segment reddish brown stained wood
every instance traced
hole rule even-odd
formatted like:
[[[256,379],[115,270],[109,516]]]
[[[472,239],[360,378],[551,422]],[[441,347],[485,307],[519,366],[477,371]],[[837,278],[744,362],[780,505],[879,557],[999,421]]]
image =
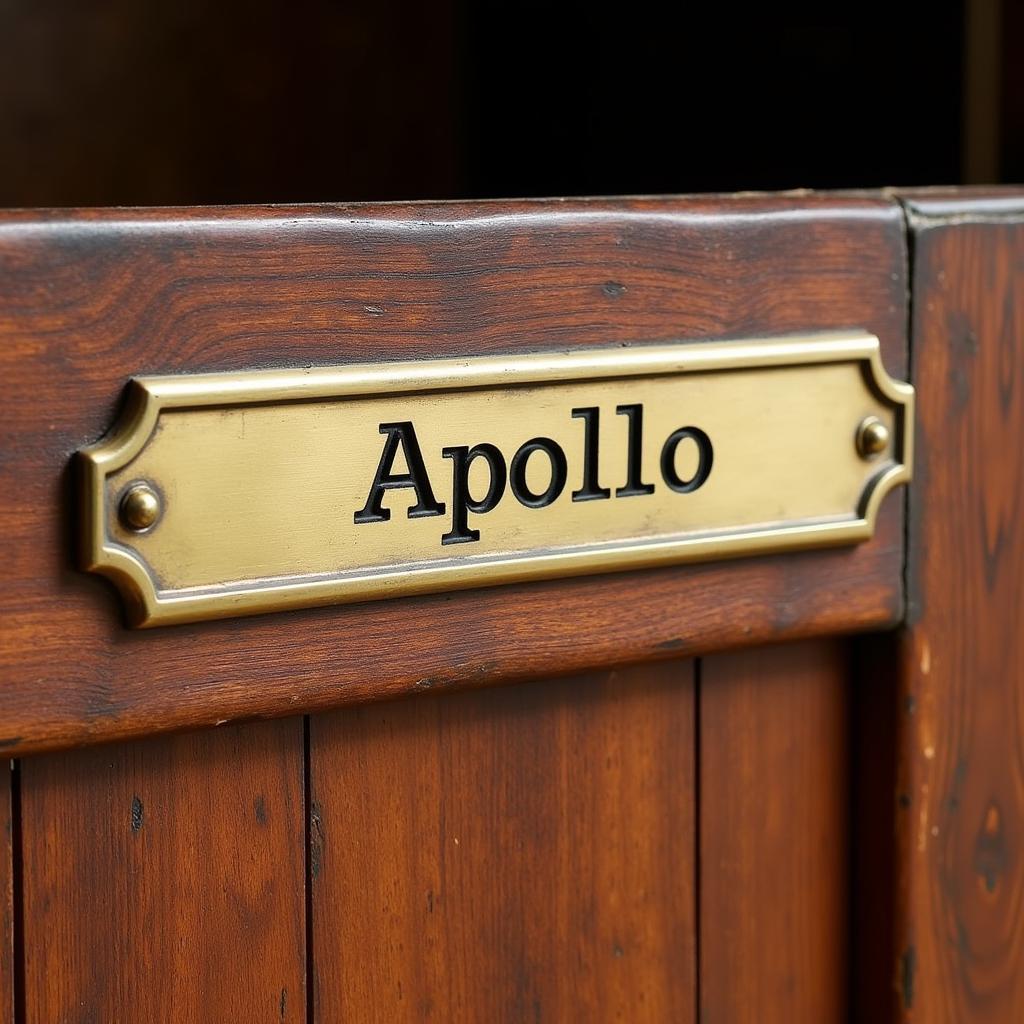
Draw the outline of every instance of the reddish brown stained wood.
[[[924,219],[951,218],[979,221],[1019,216],[1024,212],[1024,194],[1019,186],[1008,185],[963,188],[945,187],[923,188],[911,190],[891,190],[903,203],[911,221],[910,227],[912,231],[923,226]]]
[[[23,761],[22,789],[25,923],[26,1024],[66,1021],[268,1022],[305,1021],[305,978],[303,725],[300,718],[285,721],[33,758]]]
[[[821,641],[711,657],[700,662],[700,987],[702,1024],[843,1021],[848,1003],[847,952],[848,821],[847,714],[848,649],[841,641]]]
[[[1012,213],[969,201],[937,207],[915,198],[911,205],[915,242],[913,335],[920,443],[911,519],[912,552],[909,569],[912,626],[904,639],[898,784],[899,882],[896,962],[891,970],[896,1017],[901,1020],[971,1024],[1024,1020],[1024,617],[1024,476],[1021,459],[1024,435],[1024,202]]]
[[[15,1008],[14,986],[15,982],[14,947],[15,926],[13,852],[14,825],[12,809],[12,775],[10,761],[0,764],[0,1024],[13,1024]]]
[[[903,225],[896,204],[872,198],[750,197],[699,199],[4,214],[0,228],[0,528],[5,579],[0,595],[0,749],[11,753],[342,705],[440,687],[479,685],[780,639],[884,626],[901,618],[902,495],[888,498],[874,542],[850,549],[505,588],[135,633],[122,628],[119,604],[106,582],[73,569],[74,508],[69,466],[72,453],[111,426],[125,381],[134,374],[334,363],[665,340],[762,336],[811,329],[861,327],[880,335],[889,372],[904,375],[905,285]]]
[[[617,672],[368,706],[312,719],[311,742],[313,810],[313,939],[317,1020],[442,1021],[695,1021],[693,663],[669,662]]]

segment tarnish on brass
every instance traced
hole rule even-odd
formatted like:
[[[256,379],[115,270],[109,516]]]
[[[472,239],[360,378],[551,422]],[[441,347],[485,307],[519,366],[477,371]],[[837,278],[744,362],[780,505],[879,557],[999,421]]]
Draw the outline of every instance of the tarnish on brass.
[[[871,538],[881,501],[893,487],[911,479],[913,389],[885,373],[876,337],[860,331],[757,340],[665,344],[322,368],[136,378],[129,384],[125,411],[108,436],[82,451],[82,565],[115,581],[134,625],[151,626],[542,579],[852,544]]]

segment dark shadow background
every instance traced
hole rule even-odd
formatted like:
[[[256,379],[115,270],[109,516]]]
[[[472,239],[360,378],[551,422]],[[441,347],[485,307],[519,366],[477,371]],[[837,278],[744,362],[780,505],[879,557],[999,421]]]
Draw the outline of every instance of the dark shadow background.
[[[143,0],[0,0],[0,206],[184,204],[649,193],[997,182],[1024,178],[1021,82],[1024,30],[1019,0],[987,0],[791,5],[536,3],[504,4],[458,0],[329,3],[324,0],[154,3]]]

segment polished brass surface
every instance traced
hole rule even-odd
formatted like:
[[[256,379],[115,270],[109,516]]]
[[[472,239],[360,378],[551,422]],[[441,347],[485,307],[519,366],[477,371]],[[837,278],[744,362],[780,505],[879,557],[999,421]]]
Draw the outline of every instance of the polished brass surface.
[[[111,435],[83,452],[82,566],[111,576],[123,592],[133,624],[153,625],[545,578],[860,542],[871,536],[881,498],[911,474],[913,390],[886,375],[875,338],[860,331],[751,341],[671,344],[342,367],[139,378],[130,384],[127,409]],[[386,520],[364,515],[395,424],[412,424],[439,514],[420,507],[411,488],[392,487],[379,493]],[[140,479],[166,498],[158,526],[140,534],[124,526],[117,497]],[[491,452],[467,462],[466,528],[480,537],[455,536],[457,459],[475,446]],[[870,417],[886,430],[892,441],[869,464],[861,457],[862,424]],[[631,469],[632,412],[641,407],[643,439]],[[389,468],[396,476],[411,471],[403,443]],[[598,439],[587,489],[587,430],[592,426]],[[556,488],[558,453],[564,453],[565,486]],[[600,423],[583,420],[585,410],[598,410]],[[502,462],[500,481],[490,460]]]
[[[890,441],[890,432],[887,426],[875,416],[869,416],[864,419],[858,428],[857,441],[858,449],[863,457],[869,458],[877,456],[886,450]]]
[[[161,511],[161,503],[158,495],[148,484],[139,483],[131,486],[125,491],[119,506],[120,519],[123,526],[132,531],[143,532],[153,527],[159,518]]]

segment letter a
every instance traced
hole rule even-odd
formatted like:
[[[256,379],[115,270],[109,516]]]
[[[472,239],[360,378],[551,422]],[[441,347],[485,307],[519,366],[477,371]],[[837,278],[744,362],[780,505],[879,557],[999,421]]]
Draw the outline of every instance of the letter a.
[[[388,435],[382,455],[364,507],[353,515],[355,524],[389,521],[391,515],[390,510],[383,507],[382,503],[385,491],[391,489],[413,488],[418,502],[408,509],[408,518],[444,515],[445,505],[435,500],[412,421],[396,422],[379,424],[379,432]],[[400,445],[402,446],[409,472],[396,474],[391,471]]]

